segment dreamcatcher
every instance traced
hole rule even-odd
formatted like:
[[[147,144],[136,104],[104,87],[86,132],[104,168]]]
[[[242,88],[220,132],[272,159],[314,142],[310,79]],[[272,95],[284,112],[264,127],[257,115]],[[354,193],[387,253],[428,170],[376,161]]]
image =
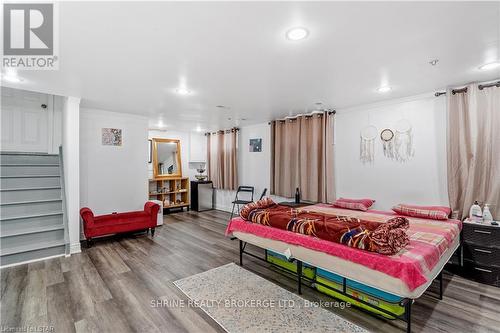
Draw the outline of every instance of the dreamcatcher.
[[[394,132],[390,129],[385,129],[381,131],[380,137],[382,141],[383,147],[384,156],[385,156],[392,159],[394,158],[394,140],[393,142],[394,136]]]
[[[360,159],[362,163],[373,163],[374,159],[375,149],[375,141],[378,132],[376,126],[370,125],[361,130],[360,135]]]
[[[413,137],[412,131],[412,127],[409,121],[405,119],[401,119],[395,126],[394,144],[394,159],[400,162],[405,162],[414,156]]]

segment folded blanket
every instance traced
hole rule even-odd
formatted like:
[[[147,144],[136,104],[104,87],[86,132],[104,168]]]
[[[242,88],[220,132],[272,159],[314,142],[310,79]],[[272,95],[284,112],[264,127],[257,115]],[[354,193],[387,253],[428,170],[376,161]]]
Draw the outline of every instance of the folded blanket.
[[[373,252],[389,255],[397,253],[409,244],[409,238],[405,230],[410,226],[407,218],[403,217],[394,217],[383,223],[348,216],[325,214],[318,212],[308,212],[300,208],[296,209],[275,204],[269,197],[257,202],[246,205],[240,212],[240,216],[245,220],[264,225],[310,236]]]

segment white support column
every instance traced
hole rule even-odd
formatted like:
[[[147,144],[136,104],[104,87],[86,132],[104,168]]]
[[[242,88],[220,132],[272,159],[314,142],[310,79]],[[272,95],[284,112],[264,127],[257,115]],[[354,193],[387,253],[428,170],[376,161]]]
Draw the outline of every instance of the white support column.
[[[79,210],[80,206],[79,161],[80,156],[79,145],[79,132],[80,110],[80,98],[70,97],[66,97],[63,113],[63,133],[62,138],[63,154],[65,189],[67,207],[68,229],[70,248],[70,253],[77,253],[81,252],[80,245],[80,221]]]

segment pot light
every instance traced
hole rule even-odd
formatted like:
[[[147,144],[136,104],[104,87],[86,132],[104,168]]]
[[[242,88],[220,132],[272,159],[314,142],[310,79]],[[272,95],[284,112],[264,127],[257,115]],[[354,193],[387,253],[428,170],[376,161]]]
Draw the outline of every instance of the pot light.
[[[385,93],[390,91],[393,89],[389,86],[383,86],[379,88],[376,90],[380,93]]]
[[[3,80],[13,83],[18,83],[23,81],[23,79],[18,76],[16,71],[11,69],[8,69],[2,77]]]
[[[305,39],[308,35],[309,33],[307,29],[300,27],[296,27],[287,31],[286,36],[289,40],[295,41]]]
[[[20,77],[14,76],[3,76],[3,79],[6,81],[13,83],[18,83],[22,82],[22,79]]]
[[[177,93],[180,95],[186,95],[190,94],[190,91],[188,89],[184,88],[177,88],[176,90],[176,94]]]
[[[500,62],[496,61],[498,62],[494,62],[486,64],[485,64],[479,67],[480,70],[489,70],[494,69],[500,67]]]
[[[165,128],[166,126],[166,124],[162,121],[164,120],[159,120],[157,126],[159,128]]]

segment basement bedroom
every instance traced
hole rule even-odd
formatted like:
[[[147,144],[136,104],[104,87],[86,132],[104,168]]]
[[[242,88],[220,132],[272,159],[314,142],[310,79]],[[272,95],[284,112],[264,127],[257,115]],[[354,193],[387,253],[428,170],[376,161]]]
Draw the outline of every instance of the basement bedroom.
[[[32,2],[10,1],[3,4],[3,46],[1,76],[0,219],[1,330],[7,332],[218,332],[241,333],[274,332],[500,332],[500,1],[394,1],[390,2],[222,1],[56,1]]]

